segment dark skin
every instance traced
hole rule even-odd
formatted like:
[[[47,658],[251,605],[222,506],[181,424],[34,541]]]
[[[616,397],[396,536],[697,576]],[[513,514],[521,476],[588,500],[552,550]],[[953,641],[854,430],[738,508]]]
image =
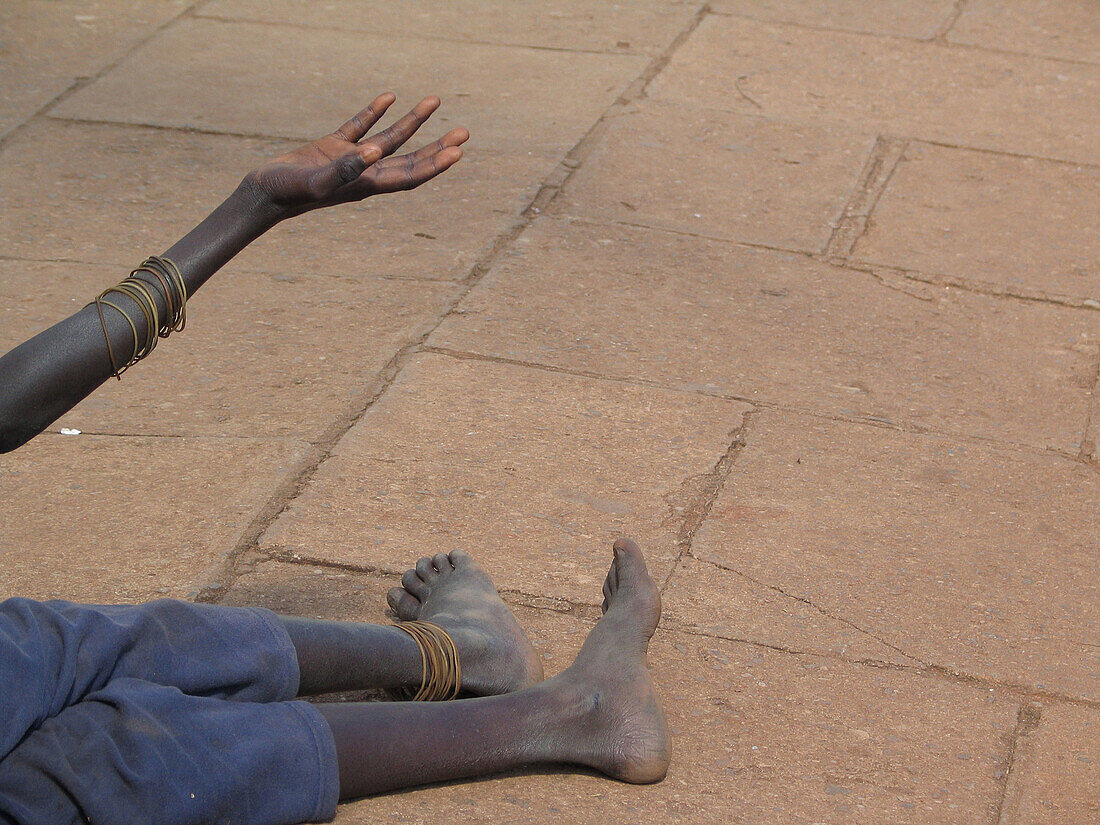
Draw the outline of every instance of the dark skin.
[[[427,146],[407,154],[395,155],[441,104],[437,97],[427,97],[390,127],[372,135],[367,134],[396,99],[386,92],[332,133],[261,165],[244,178],[236,190],[211,214],[163,254],[179,266],[189,295],[193,295],[213,274],[251,242],[283,220],[314,210],[417,187],[461,160],[461,146],[470,134],[458,127]],[[100,317],[94,306],[87,306],[0,357],[0,452],[12,451],[40,433],[113,375]],[[133,331],[119,313],[107,308],[104,313],[113,352],[119,364],[125,364],[134,349]],[[111,297],[135,321],[140,338],[145,334],[145,321],[135,302],[116,294]],[[148,280],[163,318],[168,313],[162,290],[150,276]]]
[[[318,703],[336,743],[341,799],[540,764],[568,763],[585,765],[627,782],[654,782],[664,777],[669,761],[668,732],[644,660],[660,614],[660,596],[636,544],[621,539],[604,586],[604,613],[571,668],[545,682],[536,652],[484,572],[462,551],[422,558],[389,593],[389,603],[399,619],[431,621],[452,637],[461,661],[463,691],[477,698],[454,702]],[[430,96],[385,131],[366,136],[395,98],[385,93],[333,133],[264,164],[246,176],[236,191],[201,223],[163,254],[179,266],[189,295],[250,242],[283,220],[316,209],[417,187],[459,161],[468,132],[460,127],[416,152],[393,156],[440,105]],[[0,452],[15,449],[40,432],[112,376],[112,369],[98,311],[90,305],[0,357]],[[418,687],[423,675],[421,652],[410,635],[391,626],[280,617],[298,656],[301,695],[373,688]],[[133,350],[133,331],[114,311],[105,314],[112,349],[123,364]],[[129,299],[112,295],[138,324],[139,339],[145,333],[143,316]],[[162,316],[168,311],[163,295],[150,279]]]
[[[645,663],[648,644],[660,617],[660,597],[636,543],[619,539],[604,587],[603,617],[589,635],[572,666],[544,683],[528,642],[481,569],[462,551],[422,558],[403,578],[403,587],[390,590],[389,601],[399,618],[429,620],[445,628],[457,642],[465,675],[468,663],[479,671],[475,680],[464,685],[480,697],[453,702],[317,703],[331,730],[336,744],[341,800],[434,782],[466,778],[542,764],[581,764],[626,782],[647,783],[662,780],[669,764],[669,741],[664,717]],[[417,686],[421,676],[418,648],[399,638],[407,635],[391,627],[283,618],[299,656],[303,693],[398,685]]]

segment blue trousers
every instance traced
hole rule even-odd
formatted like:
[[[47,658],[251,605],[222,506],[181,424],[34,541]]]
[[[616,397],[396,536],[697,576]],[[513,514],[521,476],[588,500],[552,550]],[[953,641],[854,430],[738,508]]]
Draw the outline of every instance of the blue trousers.
[[[101,825],[194,825],[212,823],[275,825],[328,820],[334,817],[339,788],[335,746],[328,724],[311,704],[293,700],[300,682],[296,654],[287,634],[271,611],[164,600],[137,606],[94,606],[12,599],[0,603],[0,823],[7,825],[66,825],[70,823]]]

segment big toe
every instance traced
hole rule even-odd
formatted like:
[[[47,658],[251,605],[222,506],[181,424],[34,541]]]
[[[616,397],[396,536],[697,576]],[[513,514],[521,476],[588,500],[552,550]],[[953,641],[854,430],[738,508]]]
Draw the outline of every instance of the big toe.
[[[614,556],[613,575],[616,585],[627,584],[650,580],[643,552],[637,543],[628,538],[619,538],[613,545]]]
[[[403,588],[395,587],[389,590],[387,594],[387,601],[394,613],[403,621],[412,621],[419,617],[422,605],[420,601]]]
[[[660,610],[660,595],[655,583],[648,573],[644,557],[640,548],[633,540],[624,538],[616,541],[613,546],[614,558],[605,585],[605,601],[608,605],[608,609],[620,600],[634,605],[636,609],[644,605],[643,614],[652,619],[655,626]],[[620,594],[626,598],[617,598]]]

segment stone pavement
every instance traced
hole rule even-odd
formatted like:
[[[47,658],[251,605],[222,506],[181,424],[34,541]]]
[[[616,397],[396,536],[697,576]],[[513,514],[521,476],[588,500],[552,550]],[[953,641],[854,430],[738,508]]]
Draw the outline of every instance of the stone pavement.
[[[1100,821],[1100,391],[1100,8],[1094,0],[727,0],[360,2],[353,0],[8,0],[0,8],[0,351],[60,318],[190,228],[260,159],[333,127],[382,89],[398,92],[397,110],[432,92],[445,99],[429,134],[463,123],[474,133],[463,164],[416,192],[301,218],[255,243],[193,300],[190,326],[121,382],[112,382],[22,450],[0,458],[0,590],[12,594],[108,602],[173,596],[328,617],[384,620],[382,595],[419,554],[464,546],[484,561],[554,671],[566,666],[594,619],[613,537],[638,537],[663,588],[664,614],[650,657],[676,739],[668,780],[642,789],[563,769],[434,787],[344,805],[337,822],[704,823],[1083,823]]]

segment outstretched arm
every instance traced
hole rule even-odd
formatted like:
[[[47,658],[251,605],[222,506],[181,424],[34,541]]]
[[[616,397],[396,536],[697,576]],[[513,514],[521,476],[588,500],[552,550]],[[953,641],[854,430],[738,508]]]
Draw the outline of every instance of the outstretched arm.
[[[372,195],[415,188],[455,164],[463,155],[459,146],[470,137],[465,129],[454,129],[430,145],[405,155],[393,155],[440,106],[439,98],[428,97],[390,127],[372,136],[367,134],[396,98],[388,92],[330,134],[264,164],[246,175],[236,190],[204,220],[163,254],[179,267],[188,297],[247,245],[283,219],[324,207],[361,200]],[[112,308],[101,313],[91,304],[0,357],[0,452],[11,451],[42,431],[113,375],[112,357],[124,365],[135,351],[135,338],[143,339],[148,329],[138,303],[123,295],[112,294],[110,299],[129,315],[135,327]],[[164,289],[151,274],[146,281],[161,318],[170,315]]]

